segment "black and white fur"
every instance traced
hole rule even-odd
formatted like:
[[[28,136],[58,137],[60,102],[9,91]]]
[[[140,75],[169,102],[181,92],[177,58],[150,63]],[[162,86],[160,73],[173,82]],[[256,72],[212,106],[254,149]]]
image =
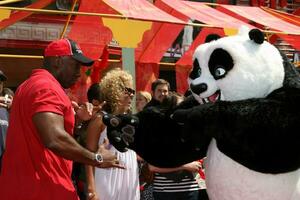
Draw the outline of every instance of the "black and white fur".
[[[227,37],[198,46],[194,54],[194,64],[189,81],[190,88],[194,99],[189,98],[177,107],[170,110],[162,106],[150,107],[135,115],[104,116],[104,122],[107,126],[107,133],[111,143],[120,151],[124,151],[128,148],[135,150],[139,155],[151,164],[161,167],[174,167],[205,157],[206,179],[207,189],[210,200],[300,200],[300,105],[300,82],[299,75],[294,66],[272,45],[264,40],[263,33],[256,29],[252,30],[241,29],[239,35]],[[201,105],[195,103],[195,98]]]
[[[198,46],[194,54],[194,63],[193,70],[190,76],[189,83],[192,94],[197,101],[203,104],[187,110],[176,110],[173,117],[176,121],[184,124],[185,141],[193,141],[201,148],[203,139],[212,138],[207,151],[207,157],[205,162],[207,191],[211,200],[300,200],[300,136],[299,132],[300,126],[300,84],[299,75],[292,64],[271,44],[263,40],[263,34],[258,30],[248,30],[241,28],[239,35],[224,38]]]

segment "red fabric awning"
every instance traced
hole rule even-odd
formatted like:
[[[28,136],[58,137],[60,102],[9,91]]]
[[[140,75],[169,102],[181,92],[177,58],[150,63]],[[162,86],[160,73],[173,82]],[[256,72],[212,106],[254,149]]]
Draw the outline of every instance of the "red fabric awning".
[[[138,46],[135,50],[136,70],[136,86],[137,90],[150,90],[152,81],[158,78],[158,73],[159,69],[158,64],[166,51],[171,45],[183,27],[183,25],[185,22],[167,13],[145,0],[104,0],[100,2],[103,6],[103,4],[110,8],[110,13],[120,14],[131,19],[137,19],[149,21],[153,22],[151,30],[145,32],[141,41]],[[103,9],[103,13],[105,13]],[[166,22],[168,23],[161,23]]]
[[[186,1],[170,0],[163,0],[165,1],[169,1],[171,5],[172,4],[174,5],[173,1],[174,2],[179,2],[184,8],[183,10],[182,7],[176,7],[179,11],[193,19],[197,19],[199,21],[204,22],[202,23],[213,25],[214,27],[229,28],[237,28],[237,29],[242,25],[248,26],[250,28],[254,28],[253,26],[235,18],[229,15],[228,15],[208,6],[203,3]]]
[[[145,20],[150,21],[157,21],[175,23],[184,23],[184,22],[166,13],[159,9],[149,2],[145,0],[104,0],[102,1],[121,14],[129,18]]]
[[[300,16],[295,15],[283,12],[282,12],[275,10],[267,8],[263,8],[264,10],[265,11],[283,20],[295,25],[300,26]]]
[[[105,46],[112,40],[112,33],[108,28],[104,26],[100,17],[96,16],[87,16],[77,15],[71,27],[68,37],[78,42],[85,53],[88,57],[95,59],[99,59]],[[78,12],[85,12],[106,13],[115,14],[114,11],[109,10],[109,8],[105,5],[101,5],[98,0],[91,0],[87,1],[81,1],[80,6]]]
[[[182,29],[183,29],[184,25],[167,23],[154,22],[152,26],[151,30],[145,32],[142,40],[138,46],[135,50],[136,66],[136,74],[137,80],[136,84],[137,90],[145,90],[150,91],[152,82],[159,77],[159,66],[158,64],[167,50],[170,48],[173,42],[179,34]],[[159,0],[155,2],[156,9],[158,9],[166,14],[163,15],[170,15],[175,16],[183,22],[187,22],[188,18],[182,15]]]
[[[170,48],[173,42],[176,38],[182,29],[183,29],[184,25],[166,23],[162,23],[154,22],[151,29],[145,33],[143,39],[136,50],[136,61],[144,63],[158,63],[161,59],[168,48]],[[168,15],[176,16],[179,19],[184,23],[188,21],[188,17],[182,15],[175,10],[170,7],[159,0],[155,2],[156,8],[163,12],[164,12]]]
[[[265,26],[273,30],[275,30],[291,34],[300,34],[300,30],[299,26],[289,23],[283,20],[268,13],[257,7],[234,6],[230,5],[221,5],[217,7],[219,8],[218,9],[225,13],[233,16],[234,15],[239,15],[239,16]]]

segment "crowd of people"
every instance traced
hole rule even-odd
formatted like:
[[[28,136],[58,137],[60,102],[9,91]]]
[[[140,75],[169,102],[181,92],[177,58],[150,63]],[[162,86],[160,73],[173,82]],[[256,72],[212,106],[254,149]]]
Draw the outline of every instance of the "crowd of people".
[[[133,85],[133,78],[129,73],[119,68],[108,71],[99,83],[93,84],[89,89],[87,93],[88,102],[81,105],[71,101],[65,91],[79,79],[81,66],[89,66],[93,65],[93,60],[85,56],[79,46],[73,41],[69,39],[60,39],[50,43],[44,51],[44,62],[42,68],[33,70],[32,75],[18,87],[15,94],[10,90],[2,87],[7,78],[4,73],[0,71],[0,160],[1,171],[0,178],[0,189],[1,199],[60,199],[115,200],[165,200],[169,199],[200,200],[208,199],[205,190],[205,177],[201,159],[175,168],[161,168],[149,164],[133,151],[129,150],[123,153],[115,149],[107,140],[106,127],[102,121],[103,113],[120,114],[138,112],[147,107],[175,103],[169,98],[176,98],[176,105],[182,101],[185,97],[170,91],[170,83],[163,79],[158,79],[152,83],[151,93],[144,91],[135,92]],[[136,98],[136,109],[132,109],[133,98]]]

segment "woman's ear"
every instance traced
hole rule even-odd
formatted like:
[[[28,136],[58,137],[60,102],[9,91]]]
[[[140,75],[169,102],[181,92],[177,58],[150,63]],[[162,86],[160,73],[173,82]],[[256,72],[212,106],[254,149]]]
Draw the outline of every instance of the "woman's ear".
[[[100,105],[100,101],[95,99],[93,99],[91,103],[95,106],[99,106]]]

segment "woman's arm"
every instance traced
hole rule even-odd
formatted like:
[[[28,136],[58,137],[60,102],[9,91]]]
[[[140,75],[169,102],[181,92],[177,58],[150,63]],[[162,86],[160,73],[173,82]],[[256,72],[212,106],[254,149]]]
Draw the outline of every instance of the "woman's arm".
[[[93,152],[97,150],[98,148],[98,144],[101,133],[104,129],[105,127],[103,123],[102,122],[102,117],[103,116],[99,115],[98,116],[92,119],[88,125],[87,129],[86,147],[88,149]],[[88,191],[87,198],[88,199],[97,199],[97,196],[95,192],[96,190],[94,173],[95,169],[94,167],[90,165],[86,165],[85,167],[86,171],[87,191]]]

